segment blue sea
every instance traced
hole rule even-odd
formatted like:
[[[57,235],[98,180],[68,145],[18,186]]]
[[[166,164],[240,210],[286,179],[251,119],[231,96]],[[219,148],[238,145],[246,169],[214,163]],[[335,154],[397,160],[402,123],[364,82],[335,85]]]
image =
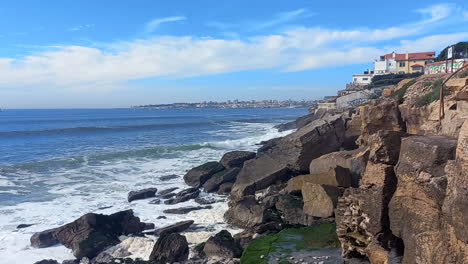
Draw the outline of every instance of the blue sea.
[[[165,219],[157,219],[165,209],[195,204],[191,201],[178,205],[154,205],[145,200],[128,203],[125,198],[129,191],[149,187],[161,189],[172,187],[186,188],[181,177],[164,183],[159,180],[160,176],[174,174],[182,176],[188,169],[208,161],[219,160],[225,152],[233,150],[256,150],[259,142],[290,133],[277,131],[274,126],[294,119],[307,113],[305,109],[76,109],[43,109],[39,110],[7,110],[0,113],[0,263],[30,263],[45,258],[67,259],[72,257],[69,250],[61,246],[44,249],[34,249],[29,246],[29,237],[35,232],[65,224],[88,212],[103,213],[107,214],[126,209],[132,209],[144,221],[155,223],[159,227],[184,219],[197,219],[196,224],[214,230],[222,223],[222,215],[226,207],[225,203],[215,204],[212,210],[195,212],[180,216],[169,216]],[[16,229],[17,224],[33,224],[26,229]],[[190,239],[195,242],[197,235],[193,235]]]

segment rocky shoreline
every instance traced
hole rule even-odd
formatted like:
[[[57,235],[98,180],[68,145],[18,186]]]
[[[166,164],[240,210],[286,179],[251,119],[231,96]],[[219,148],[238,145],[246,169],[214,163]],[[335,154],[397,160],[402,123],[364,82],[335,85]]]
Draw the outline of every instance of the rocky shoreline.
[[[445,118],[439,121],[437,117],[439,101],[420,106],[418,99],[430,92],[423,89],[428,81],[426,75],[413,80],[399,99],[404,84],[394,86],[390,94],[353,109],[338,111],[316,111],[278,129],[297,129],[289,135],[263,142],[257,152],[235,151],[226,153],[219,162],[209,162],[189,170],[183,177],[189,188],[184,190],[147,188],[129,193],[128,200],[147,199],[152,203],[177,204],[194,199],[200,205],[166,210],[165,214],[186,214],[192,211],[208,209],[217,199],[200,197],[200,193],[215,193],[227,197],[228,209],[224,215],[225,222],[244,231],[234,234],[223,229],[199,245],[189,245],[182,232],[193,227],[194,221],[183,221],[155,230],[151,223],[143,223],[129,210],[109,215],[87,214],[66,225],[34,234],[30,243],[35,247],[48,247],[59,243],[71,249],[76,259],[62,263],[236,263],[427,263],[468,263],[468,179],[468,101],[458,100],[468,93],[466,77],[460,86],[447,84],[452,93],[444,99]],[[147,260],[125,259],[125,254],[118,252],[122,237],[144,238],[151,251]],[[50,259],[36,263],[49,264],[58,263]],[[440,79],[449,77],[441,74]],[[320,251],[309,252],[310,248]]]

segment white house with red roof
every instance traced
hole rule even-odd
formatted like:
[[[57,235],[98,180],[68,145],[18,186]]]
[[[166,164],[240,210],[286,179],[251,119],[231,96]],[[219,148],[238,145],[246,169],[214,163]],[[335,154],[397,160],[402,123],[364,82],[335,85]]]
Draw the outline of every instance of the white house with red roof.
[[[380,58],[374,62],[374,74],[402,73],[424,72],[424,69],[427,64],[434,62],[435,56],[435,52],[431,51],[432,52],[400,53],[396,53],[394,52],[380,56]]]

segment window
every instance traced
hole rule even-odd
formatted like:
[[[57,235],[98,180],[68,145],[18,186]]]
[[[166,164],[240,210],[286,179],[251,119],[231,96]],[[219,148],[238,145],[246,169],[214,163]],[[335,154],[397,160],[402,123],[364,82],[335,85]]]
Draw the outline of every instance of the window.
[[[399,74],[405,74],[405,72],[404,71],[400,71]]]
[[[367,78],[363,78],[363,81],[367,81],[369,79]]]
[[[355,83],[357,80],[357,78],[354,78]]]
[[[399,65],[399,67],[405,67],[406,63],[405,65],[405,62],[400,62]]]

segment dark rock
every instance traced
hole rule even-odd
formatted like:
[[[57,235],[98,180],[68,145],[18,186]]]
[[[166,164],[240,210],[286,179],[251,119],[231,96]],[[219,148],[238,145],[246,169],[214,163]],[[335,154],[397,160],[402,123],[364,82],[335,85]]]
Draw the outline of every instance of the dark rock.
[[[26,228],[35,225],[33,224],[21,224],[16,227],[18,229]]]
[[[234,235],[233,237],[236,242],[244,249],[246,248],[249,243],[253,240],[253,237],[255,234],[256,233],[251,230],[245,230],[241,232]]]
[[[167,219],[167,217],[165,216],[158,216],[157,219]]]
[[[155,227],[154,223],[145,223],[144,230],[154,229]]]
[[[163,181],[167,181],[181,177],[179,175],[171,174],[173,175],[168,175],[159,177],[160,180]]]
[[[208,180],[203,184],[203,189],[207,192],[216,192],[219,188],[221,184],[226,183],[232,183],[235,181],[238,174],[240,170],[240,168],[235,167],[230,169],[226,169],[215,174]]]
[[[161,236],[157,241],[150,255],[149,260],[153,260],[162,263],[168,263],[181,262],[187,260],[189,252],[189,249],[186,237],[176,233],[172,233],[167,235]]]
[[[176,187],[172,187],[174,188],[170,188],[163,190],[161,190],[156,194],[161,195],[165,195],[173,192],[178,189],[180,188]]]
[[[195,199],[195,201],[196,203],[201,204],[203,205],[216,203],[217,201],[216,199],[209,197],[199,197]]]
[[[243,167],[239,173],[231,192],[231,199],[236,200],[246,195],[253,194],[255,191],[267,188],[271,184],[287,181],[290,177],[287,171],[304,172],[308,171],[311,160],[319,157],[324,154],[339,150],[344,139],[344,121],[339,114],[322,119],[319,119],[314,121],[293,133],[277,140],[268,147],[263,147],[262,152],[259,153],[256,158],[245,162]]]
[[[194,199],[198,197],[201,191],[195,188],[190,188],[177,193],[176,196],[172,199],[170,199],[163,202],[166,204],[174,204],[181,203],[187,201],[191,199]]]
[[[72,249],[74,256],[80,259],[84,257],[92,258],[108,247],[118,244],[121,241],[117,238],[122,235],[139,234],[145,229],[145,223],[140,222],[139,218],[134,216],[132,210],[126,210],[110,215],[106,215],[90,213],[84,215],[73,222],[65,225],[54,230],[53,235],[61,243],[68,248]]]
[[[307,221],[303,211],[304,202],[303,202],[302,198],[289,194],[280,195],[275,205],[279,211],[281,215],[284,222],[291,225],[295,225],[299,224],[304,225]]]
[[[203,185],[211,176],[218,172],[223,170],[224,168],[222,164],[218,162],[209,162],[204,164],[197,167],[193,168],[187,172],[184,176],[184,181],[190,186],[195,187],[199,187]]]
[[[220,185],[217,193],[220,195],[225,195],[230,193],[232,189],[233,183],[224,183]]]
[[[161,195],[160,198],[163,199],[170,199],[176,196],[176,193],[167,193],[169,194]]]
[[[105,252],[102,252],[99,254],[91,260],[91,263],[94,264],[103,264],[110,263],[112,262],[114,258],[109,254]]]
[[[161,203],[161,199],[154,199],[150,201],[149,204],[160,204]]]
[[[57,244],[60,243],[60,242],[55,235],[55,233],[57,229],[55,227],[54,229],[50,229],[40,232],[34,233],[32,237],[30,238],[31,246],[37,248],[44,248],[52,246]]]
[[[257,202],[254,195],[250,195],[244,197],[229,207],[224,216],[227,223],[240,227],[245,228],[249,228],[269,221],[270,217],[270,213],[264,205]]]
[[[242,254],[242,249],[239,244],[235,241],[229,232],[225,230],[223,230],[208,239],[204,246],[203,251],[207,257],[229,258],[230,259],[235,258],[239,258]]]
[[[148,198],[155,197],[157,190],[157,188],[147,188],[145,189],[144,189],[136,191],[131,191],[128,195],[128,202],[134,201],[135,200],[144,199]]]
[[[64,264],[80,264],[80,261],[75,259],[73,260],[65,260],[61,263]]]
[[[278,129],[279,132],[281,132],[296,129],[297,127],[295,119],[294,121],[292,121],[285,123],[274,126],[274,128]]]
[[[189,221],[184,221],[180,222],[155,230],[154,234],[157,236],[168,235],[166,234],[177,233],[182,232],[189,228],[194,222],[193,220],[187,220]]]
[[[46,259],[44,260],[38,261],[33,264],[58,264],[60,263],[55,260],[50,259]]]
[[[245,161],[255,158],[256,154],[255,152],[243,151],[232,151],[224,154],[220,162],[224,167],[229,169],[230,168],[237,167],[241,168],[243,165]]]
[[[163,211],[164,213],[171,214],[186,214],[192,211],[208,209],[212,209],[212,207],[210,206],[203,206],[205,207],[197,206],[189,206],[185,207],[178,208],[172,209],[167,209]]]
[[[277,232],[282,230],[283,228],[282,224],[274,221],[272,222],[270,222],[259,225],[254,227],[253,230],[254,232],[258,234],[271,233],[277,233]]]

